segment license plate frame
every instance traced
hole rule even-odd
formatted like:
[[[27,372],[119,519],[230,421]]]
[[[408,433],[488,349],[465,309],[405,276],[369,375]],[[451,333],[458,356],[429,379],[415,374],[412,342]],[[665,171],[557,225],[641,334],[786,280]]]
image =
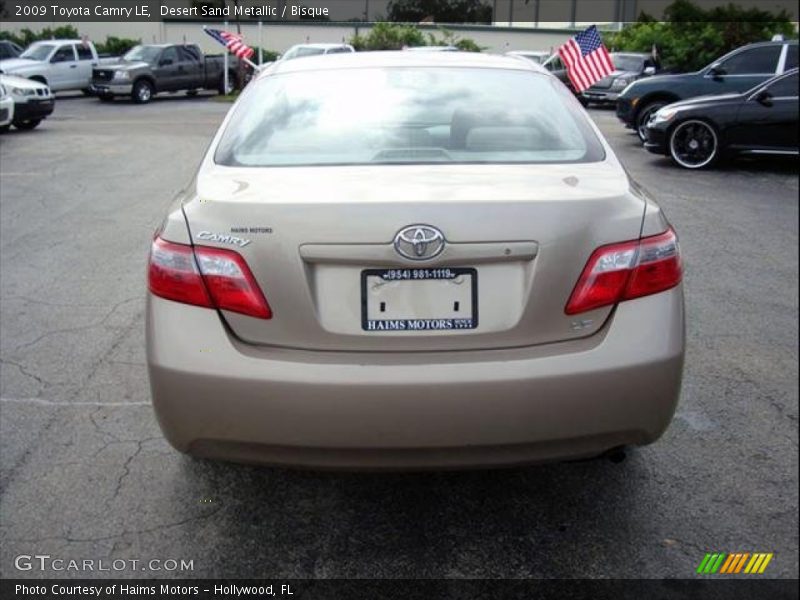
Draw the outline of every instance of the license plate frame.
[[[406,268],[362,269],[360,278],[361,288],[361,331],[372,333],[414,331],[466,331],[475,330],[478,326],[478,273],[475,267],[439,267],[433,268],[416,267]],[[471,315],[462,319],[447,317],[432,317],[410,316],[405,318],[384,320],[376,319],[369,319],[367,285],[370,277],[380,277],[388,282],[402,282],[408,285],[418,282],[437,280],[451,280],[464,275],[470,276],[470,285]]]

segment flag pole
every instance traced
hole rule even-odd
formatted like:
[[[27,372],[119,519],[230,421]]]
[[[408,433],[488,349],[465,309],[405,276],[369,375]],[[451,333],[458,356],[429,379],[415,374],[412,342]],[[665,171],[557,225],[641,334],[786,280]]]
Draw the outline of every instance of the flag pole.
[[[263,31],[263,23],[261,19],[259,19],[258,27],[259,41],[259,52],[258,59],[259,65],[263,64],[263,52],[262,47],[263,43],[262,39]]]
[[[223,92],[226,96],[228,94],[229,86],[228,57],[228,49],[226,46],[224,54],[224,62],[223,69],[224,67],[223,82]],[[228,24],[225,20],[222,24],[226,32]]]

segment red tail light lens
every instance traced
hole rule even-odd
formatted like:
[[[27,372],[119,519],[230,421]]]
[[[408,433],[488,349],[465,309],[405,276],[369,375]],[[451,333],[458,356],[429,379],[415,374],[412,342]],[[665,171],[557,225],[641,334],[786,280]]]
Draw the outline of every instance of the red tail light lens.
[[[566,314],[574,314],[663,291],[679,285],[682,277],[682,267],[677,237],[673,230],[669,229],[666,233],[638,240],[600,247],[592,254],[579,279],[565,308]]]
[[[152,245],[149,269],[149,287],[152,293],[161,297],[179,302],[240,313],[262,319],[271,319],[272,312],[252,273],[243,258],[235,251],[201,246],[194,247],[171,243],[156,237]]]

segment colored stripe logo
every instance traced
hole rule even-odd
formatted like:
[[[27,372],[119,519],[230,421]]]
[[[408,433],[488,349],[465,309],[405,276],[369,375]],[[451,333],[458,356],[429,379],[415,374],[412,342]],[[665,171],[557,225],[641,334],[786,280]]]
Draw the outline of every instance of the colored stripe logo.
[[[773,553],[751,553],[743,552],[741,553],[706,553],[696,570],[696,574],[763,574],[774,555]]]

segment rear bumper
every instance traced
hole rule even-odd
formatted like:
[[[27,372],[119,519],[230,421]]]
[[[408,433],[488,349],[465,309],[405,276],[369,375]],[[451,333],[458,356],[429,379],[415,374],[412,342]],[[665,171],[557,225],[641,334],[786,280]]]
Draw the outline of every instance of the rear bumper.
[[[14,109],[14,122],[23,122],[37,119],[42,120],[51,114],[54,110],[55,102],[53,98],[43,100],[30,100],[23,102],[16,103]]]
[[[241,461],[329,468],[434,468],[506,465],[594,455],[619,445],[651,443],[661,435],[672,418],[679,394],[684,350],[683,292],[681,288],[621,304],[601,331],[587,339],[509,350],[414,353],[348,353],[307,351],[244,345],[230,335],[214,311],[180,304],[149,296],[147,312],[147,354],[154,408],[165,436],[177,449],[194,454]]]

